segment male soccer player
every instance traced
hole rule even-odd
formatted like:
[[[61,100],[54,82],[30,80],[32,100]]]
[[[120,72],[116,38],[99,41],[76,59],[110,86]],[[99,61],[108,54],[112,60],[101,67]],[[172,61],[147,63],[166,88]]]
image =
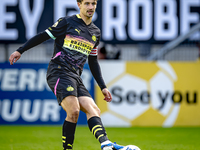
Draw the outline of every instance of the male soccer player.
[[[17,61],[21,56],[22,53],[31,48],[51,38],[55,40],[54,53],[52,58],[49,64],[47,72],[47,82],[49,86],[56,96],[59,104],[66,111],[67,115],[63,125],[63,130],[62,134],[63,146],[64,150],[72,149],[74,140],[74,136],[77,122],[79,115],[80,110],[86,113],[88,124],[90,130],[98,140],[101,144],[101,150],[117,150],[124,147],[111,142],[108,138],[100,118],[100,110],[94,102],[91,96],[83,84],[82,80],[80,76],[87,58],[92,73],[94,77],[102,91],[103,95],[105,96],[104,101],[111,102],[112,98],[111,94],[108,89],[107,89],[101,74],[100,67],[97,60],[97,47],[99,43],[100,37],[100,30],[92,22],[92,17],[96,9],[97,4],[97,0],[77,0],[77,3],[80,10],[80,14],[74,15],[70,17],[65,17],[61,18],[52,26],[47,29],[43,32],[38,34],[25,43],[24,45],[11,54],[9,60],[11,65]]]

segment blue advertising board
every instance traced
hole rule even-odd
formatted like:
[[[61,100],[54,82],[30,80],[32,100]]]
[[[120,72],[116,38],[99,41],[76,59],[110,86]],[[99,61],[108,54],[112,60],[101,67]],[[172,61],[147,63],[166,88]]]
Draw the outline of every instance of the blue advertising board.
[[[46,73],[48,64],[16,64],[12,66],[8,63],[0,63],[0,125],[9,125],[7,124],[23,125],[50,124],[54,125],[59,124],[63,124],[64,120],[66,116],[66,112],[62,108],[62,107],[58,105],[57,100],[53,92],[51,91],[46,82]],[[83,81],[86,87],[89,91],[92,97],[94,97],[94,80],[91,74],[89,69],[88,64],[86,64],[82,75]],[[78,123],[82,125],[88,124],[87,123],[86,115],[82,112],[80,112]]]

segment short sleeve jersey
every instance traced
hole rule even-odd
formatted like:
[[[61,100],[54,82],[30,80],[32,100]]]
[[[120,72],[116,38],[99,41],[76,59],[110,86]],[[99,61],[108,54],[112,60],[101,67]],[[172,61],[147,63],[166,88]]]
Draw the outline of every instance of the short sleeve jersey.
[[[55,40],[54,51],[54,53],[51,61],[57,64],[64,66],[81,75],[83,68],[84,65],[89,55],[96,56],[97,54],[97,47],[99,43],[100,39],[100,29],[96,26],[93,23],[93,22],[88,25],[86,25],[84,21],[81,19],[80,15],[72,15],[74,16],[61,18],[52,26],[45,30],[48,35],[53,39]]]

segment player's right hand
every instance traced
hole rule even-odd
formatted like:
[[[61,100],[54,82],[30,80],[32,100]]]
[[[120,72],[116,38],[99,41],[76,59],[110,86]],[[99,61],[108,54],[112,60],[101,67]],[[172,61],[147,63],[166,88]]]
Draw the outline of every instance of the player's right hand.
[[[21,56],[21,54],[17,51],[16,51],[12,53],[9,58],[10,65],[12,65],[18,61],[16,60],[19,60]]]

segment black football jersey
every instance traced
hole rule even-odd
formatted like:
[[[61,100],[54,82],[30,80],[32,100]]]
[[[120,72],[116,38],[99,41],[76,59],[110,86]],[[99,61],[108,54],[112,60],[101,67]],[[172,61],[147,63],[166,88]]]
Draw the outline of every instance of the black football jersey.
[[[84,21],[81,19],[80,15],[72,15],[74,16],[60,18],[54,25],[45,30],[46,32],[51,38],[55,40],[54,51],[53,57],[52,57],[51,61],[55,63],[63,66],[69,68],[80,75],[82,73],[83,67],[89,55],[96,56],[97,54],[97,49],[100,39],[100,32],[99,28],[92,23],[88,25],[86,25]]]

